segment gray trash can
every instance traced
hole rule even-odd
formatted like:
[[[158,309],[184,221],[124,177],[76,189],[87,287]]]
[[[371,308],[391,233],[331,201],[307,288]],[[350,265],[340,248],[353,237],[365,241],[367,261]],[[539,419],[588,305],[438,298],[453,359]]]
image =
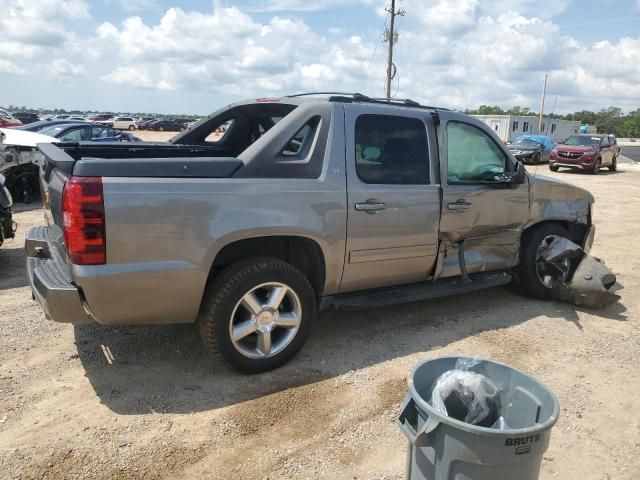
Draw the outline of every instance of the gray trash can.
[[[408,439],[407,480],[538,480],[543,454],[548,446],[552,427],[556,423],[559,413],[558,401],[550,390],[526,374],[503,364],[486,360],[478,360],[467,370],[486,376],[499,389],[492,406],[492,415],[501,428],[491,428],[469,424],[438,412],[429,403],[434,384],[440,375],[455,368],[460,359],[472,361],[465,357],[444,357],[423,362],[414,369],[408,380],[408,392],[398,423]]]

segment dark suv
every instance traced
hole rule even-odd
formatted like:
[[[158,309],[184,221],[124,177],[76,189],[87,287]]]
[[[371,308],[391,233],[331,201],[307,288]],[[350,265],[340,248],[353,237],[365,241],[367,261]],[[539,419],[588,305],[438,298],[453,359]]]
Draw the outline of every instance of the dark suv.
[[[578,135],[573,135],[563,142],[558,144],[551,152],[549,167],[552,171],[557,171],[562,167],[587,171],[597,175],[602,167],[608,167],[610,171],[616,171],[617,167],[617,159],[621,151],[621,147],[617,143],[615,136],[611,135],[597,134],[582,134]]]

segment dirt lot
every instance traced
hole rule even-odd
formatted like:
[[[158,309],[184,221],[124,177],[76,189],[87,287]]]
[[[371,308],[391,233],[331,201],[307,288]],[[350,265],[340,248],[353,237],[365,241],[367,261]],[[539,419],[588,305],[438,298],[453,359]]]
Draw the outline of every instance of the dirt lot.
[[[353,313],[323,312],[308,345],[294,361],[280,370],[259,376],[239,376],[205,356],[192,326],[105,329],[98,326],[73,326],[47,321],[31,296],[24,273],[23,234],[42,220],[37,204],[18,209],[19,238],[0,248],[0,478],[158,478],[263,479],[267,478],[402,479],[405,461],[405,440],[395,424],[405,390],[407,372],[419,361],[443,354],[477,355],[512,364],[542,380],[560,397],[561,415],[544,460],[541,479],[640,479],[640,326],[640,215],[640,168],[624,164],[620,173],[595,176],[564,173],[551,174],[589,189],[598,197],[595,218],[599,228],[593,253],[606,259],[624,286],[622,301],[602,311],[585,311],[565,304],[536,301],[520,297],[505,287],[466,296]]]

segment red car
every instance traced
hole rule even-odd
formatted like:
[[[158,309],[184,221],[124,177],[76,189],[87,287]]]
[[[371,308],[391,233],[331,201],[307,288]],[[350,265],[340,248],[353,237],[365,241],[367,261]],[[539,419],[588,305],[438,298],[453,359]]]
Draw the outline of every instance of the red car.
[[[589,172],[597,175],[602,167],[608,167],[611,172],[616,171],[617,167],[617,158],[621,152],[621,148],[617,143],[615,136],[611,135],[597,134],[581,134],[579,135],[573,135],[563,142],[558,144],[551,152],[549,167],[552,171],[558,171],[560,167],[581,170]]]
[[[9,112],[0,109],[0,128],[4,128],[21,126],[23,122],[13,117]]]

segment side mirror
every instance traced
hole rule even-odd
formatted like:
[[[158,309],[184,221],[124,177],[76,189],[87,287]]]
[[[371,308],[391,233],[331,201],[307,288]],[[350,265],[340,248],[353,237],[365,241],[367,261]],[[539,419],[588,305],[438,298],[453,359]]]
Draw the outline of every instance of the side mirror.
[[[513,183],[518,184],[524,184],[526,181],[526,170],[523,163],[517,160],[516,165],[516,169],[514,173],[514,179]]]

